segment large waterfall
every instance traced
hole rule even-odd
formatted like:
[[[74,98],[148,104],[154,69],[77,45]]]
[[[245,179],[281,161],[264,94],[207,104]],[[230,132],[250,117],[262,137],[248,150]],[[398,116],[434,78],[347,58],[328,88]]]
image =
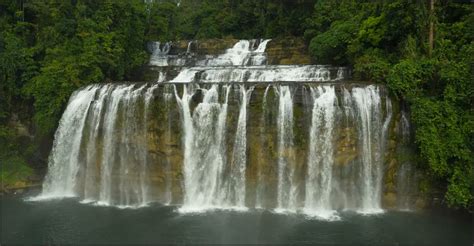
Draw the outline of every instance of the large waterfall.
[[[213,209],[236,209],[261,208],[284,213],[300,213],[325,219],[335,219],[339,211],[351,210],[363,213],[375,213],[383,211],[382,200],[389,139],[395,137],[392,103],[383,86],[360,83],[346,83],[342,68],[312,65],[266,65],[265,48],[271,40],[241,40],[222,54],[198,59],[191,56],[191,42],[184,57],[167,55],[172,44],[151,43],[154,50],[150,64],[156,66],[169,66],[180,67],[173,78],[161,78],[162,83],[120,83],[91,85],[80,89],[72,95],[58,127],[49,161],[49,167],[40,198],[79,197],[84,203],[130,207],[143,206],[153,202],[176,204],[181,212],[195,212]],[[403,129],[409,128],[403,120]]]

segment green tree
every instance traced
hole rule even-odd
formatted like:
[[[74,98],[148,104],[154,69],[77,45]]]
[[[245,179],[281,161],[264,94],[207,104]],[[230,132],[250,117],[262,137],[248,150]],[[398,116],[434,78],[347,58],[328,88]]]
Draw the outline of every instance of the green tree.
[[[318,0],[314,7],[314,14],[308,21],[308,28],[305,32],[305,37],[310,40],[309,51],[317,61],[324,63],[354,66],[354,78],[369,80],[380,83],[387,83],[392,92],[400,98],[408,102],[416,131],[415,136],[420,155],[423,159],[420,165],[430,177],[433,184],[444,191],[447,204],[453,207],[470,208],[473,200],[472,188],[474,184],[473,166],[473,110],[472,61],[474,47],[472,39],[474,15],[473,6],[445,1],[437,3],[433,9],[430,2],[401,0],[382,2],[342,0],[338,1]],[[437,35],[432,35],[434,29]]]

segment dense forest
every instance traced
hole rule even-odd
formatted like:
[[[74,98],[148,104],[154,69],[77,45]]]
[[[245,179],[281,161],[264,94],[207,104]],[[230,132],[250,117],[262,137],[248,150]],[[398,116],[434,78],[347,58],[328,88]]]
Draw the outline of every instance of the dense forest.
[[[416,130],[415,138],[419,154],[417,164],[430,179],[422,185],[427,191],[436,186],[444,192],[447,205],[457,208],[472,208],[474,178],[473,163],[474,127],[472,74],[474,50],[473,38],[474,6],[468,2],[431,0],[358,1],[352,0],[266,0],[262,1],[246,0],[143,0],[127,1],[105,0],[0,0],[0,155],[2,182],[14,182],[31,174],[35,168],[44,167],[46,162],[38,160],[37,153],[43,144],[42,139],[53,134],[69,97],[73,91],[84,85],[107,81],[132,80],[148,60],[145,43],[152,40],[162,41],[219,38],[271,38],[295,36],[304,37],[316,64],[346,65],[352,68],[354,79],[386,84],[394,95],[405,102],[409,107]],[[23,122],[35,136],[25,136],[12,126],[17,122]]]

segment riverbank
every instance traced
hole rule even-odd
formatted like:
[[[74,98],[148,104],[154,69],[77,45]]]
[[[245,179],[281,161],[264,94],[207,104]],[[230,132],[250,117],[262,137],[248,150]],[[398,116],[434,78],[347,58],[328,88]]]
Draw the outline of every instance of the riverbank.
[[[19,194],[17,195],[23,194],[32,190],[40,189],[42,185],[41,183],[28,183],[24,181],[17,181],[16,183],[10,186],[4,186],[0,187],[0,196],[8,195],[13,194]]]
[[[0,195],[13,194],[22,194],[27,191],[33,189],[42,187],[43,174],[42,176],[42,170],[37,170],[31,167],[24,163],[7,162],[2,165],[0,173],[1,182],[0,189]]]

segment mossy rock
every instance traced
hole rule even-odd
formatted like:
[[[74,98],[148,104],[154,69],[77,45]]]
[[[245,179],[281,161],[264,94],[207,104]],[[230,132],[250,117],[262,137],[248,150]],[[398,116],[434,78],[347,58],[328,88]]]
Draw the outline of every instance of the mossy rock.
[[[421,210],[427,208],[428,203],[427,202],[426,200],[420,197],[421,198],[417,198],[415,202],[415,205],[414,205],[417,210]]]
[[[336,155],[334,162],[336,166],[343,166],[348,165],[352,163],[353,163],[353,161],[357,159],[358,155],[357,153],[349,153],[347,154],[340,154]]]
[[[308,64],[312,64],[312,60],[307,51],[307,46],[302,38],[294,37],[287,37],[285,38],[280,38],[274,39],[268,43],[266,50],[268,63],[274,65],[283,65],[298,64],[303,65]]]
[[[391,192],[386,192],[388,193],[383,194],[382,201],[383,207],[389,209],[395,209],[397,206],[397,196],[395,193]]]

